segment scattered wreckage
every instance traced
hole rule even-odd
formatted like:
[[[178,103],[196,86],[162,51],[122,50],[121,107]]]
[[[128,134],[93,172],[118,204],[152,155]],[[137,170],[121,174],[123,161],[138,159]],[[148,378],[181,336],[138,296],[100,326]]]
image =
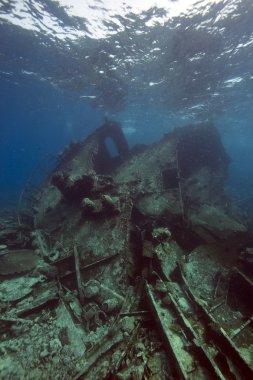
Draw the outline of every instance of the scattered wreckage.
[[[235,214],[224,191],[224,185],[230,160],[223,147],[217,131],[213,125],[193,125],[176,129],[151,146],[136,146],[130,150],[118,123],[108,121],[82,142],[72,143],[59,157],[58,166],[34,196],[32,207],[32,216],[19,212],[18,217],[7,211],[0,214],[0,310],[0,372],[2,378],[33,379],[198,379],[251,379],[253,375],[253,331],[252,327],[253,259],[252,236],[242,220]],[[112,156],[106,145],[110,138],[117,148],[118,156]]]

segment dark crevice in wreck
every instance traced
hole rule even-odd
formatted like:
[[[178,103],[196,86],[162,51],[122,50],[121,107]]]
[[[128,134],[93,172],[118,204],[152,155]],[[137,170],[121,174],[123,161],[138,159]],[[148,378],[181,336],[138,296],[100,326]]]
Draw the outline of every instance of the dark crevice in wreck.
[[[224,190],[228,167],[230,160],[223,146],[217,130],[212,124],[192,125],[175,129],[159,141],[149,146],[137,146],[130,150],[119,123],[107,121],[83,142],[71,143],[59,157],[58,165],[35,195],[31,211],[32,224],[18,223],[11,211],[0,214],[0,311],[0,364],[5,372],[19,379],[175,379],[250,379],[253,375],[252,349],[253,345],[252,312],[251,298],[253,290],[253,257],[252,236],[245,220],[238,219]],[[106,141],[109,137],[115,145],[118,154],[112,155]]]

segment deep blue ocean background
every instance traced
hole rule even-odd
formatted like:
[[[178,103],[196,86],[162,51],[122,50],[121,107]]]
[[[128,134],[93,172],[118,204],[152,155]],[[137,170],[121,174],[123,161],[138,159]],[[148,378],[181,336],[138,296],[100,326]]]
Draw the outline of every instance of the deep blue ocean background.
[[[0,207],[16,207],[20,193],[28,183],[38,184],[54,166],[57,154],[73,139],[83,139],[103,123],[105,117],[119,121],[131,146],[137,143],[153,143],[174,127],[194,123],[212,121],[219,130],[224,144],[232,160],[226,188],[235,203],[248,207],[253,201],[253,37],[253,3],[247,0],[219,1],[158,1],[144,7],[137,7],[132,1],[126,2],[76,1],[80,8],[94,12],[103,9],[100,22],[95,13],[93,18],[70,13],[74,0],[66,8],[67,1],[16,1],[0,1],[0,121]],[[180,10],[174,15],[174,10],[180,6]],[[113,4],[122,5],[117,10]],[[163,7],[166,2],[169,8]]]
[[[7,84],[2,88],[1,105],[1,170],[0,174],[1,188],[1,206],[15,206],[19,195],[26,183],[40,183],[55,165],[57,156],[71,140],[79,140],[85,137],[101,124],[104,116],[79,100],[79,96],[57,88],[53,88],[46,83],[41,83],[31,80],[25,80],[17,85]]]

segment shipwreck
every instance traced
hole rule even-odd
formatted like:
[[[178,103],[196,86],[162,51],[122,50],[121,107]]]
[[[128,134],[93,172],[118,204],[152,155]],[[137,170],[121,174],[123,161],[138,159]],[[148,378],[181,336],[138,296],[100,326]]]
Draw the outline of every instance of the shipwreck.
[[[223,146],[217,129],[210,123],[178,127],[150,146],[139,145],[130,149],[119,124],[112,121],[107,121],[84,141],[71,143],[59,156],[56,168],[33,195],[30,209],[16,213],[5,211],[0,216],[0,335],[0,373],[2,378],[17,379],[153,379],[253,379],[253,303],[253,251],[252,236],[244,219],[234,210],[224,189],[230,160]],[[108,147],[108,138],[115,146],[117,153],[113,155]]]

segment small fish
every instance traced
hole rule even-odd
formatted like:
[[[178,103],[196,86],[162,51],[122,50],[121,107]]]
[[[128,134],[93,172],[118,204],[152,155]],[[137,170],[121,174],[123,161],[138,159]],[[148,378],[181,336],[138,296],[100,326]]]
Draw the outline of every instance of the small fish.
[[[164,80],[163,80],[156,82],[151,82],[153,81],[149,82],[149,85],[150,87],[158,85],[164,83]]]
[[[97,97],[93,95],[84,95],[79,97],[81,98],[79,99],[86,98],[90,99],[94,99]]]

